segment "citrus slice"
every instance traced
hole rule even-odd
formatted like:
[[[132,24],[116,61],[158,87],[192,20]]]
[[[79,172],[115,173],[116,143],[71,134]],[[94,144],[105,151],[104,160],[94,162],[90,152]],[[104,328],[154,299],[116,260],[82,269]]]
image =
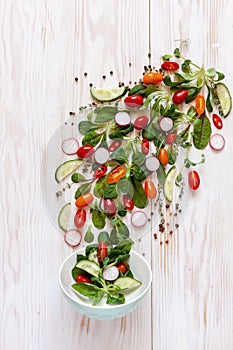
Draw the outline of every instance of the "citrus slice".
[[[64,205],[60,211],[58,217],[58,222],[59,226],[63,231],[67,231],[68,227],[68,223],[71,211],[71,203],[68,203]]]
[[[56,181],[59,183],[65,178],[68,176],[75,170],[80,166],[83,161],[80,159],[77,159],[73,160],[67,161],[63,163],[56,169],[55,176]]]
[[[164,194],[166,198],[169,202],[172,202],[173,196],[173,187],[175,182],[176,174],[177,170],[175,166],[173,166],[169,171],[167,174],[164,185]]]
[[[91,88],[90,91],[93,98],[98,101],[103,102],[112,101],[117,99],[123,96],[127,92],[128,88],[126,87],[118,87],[114,88]]]
[[[228,89],[225,84],[221,83],[217,83],[219,84],[216,84],[216,91],[221,108],[223,117],[227,117],[230,113],[232,108],[232,98],[230,93]]]

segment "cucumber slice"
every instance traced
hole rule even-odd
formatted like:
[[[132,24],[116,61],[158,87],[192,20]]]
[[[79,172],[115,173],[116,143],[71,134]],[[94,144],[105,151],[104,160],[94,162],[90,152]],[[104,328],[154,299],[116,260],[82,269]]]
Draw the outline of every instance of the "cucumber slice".
[[[60,228],[64,231],[67,231],[68,227],[68,223],[71,211],[71,203],[68,203],[64,205],[60,211],[58,217],[58,224]]]
[[[216,91],[221,108],[222,112],[221,114],[223,117],[227,117],[230,113],[232,108],[232,98],[230,93],[229,90],[225,84],[221,83],[217,83],[216,86]]]
[[[169,202],[172,202],[173,198],[173,186],[175,182],[176,174],[177,170],[175,166],[173,166],[169,171],[167,174],[164,185],[164,194],[166,198]]]
[[[141,282],[133,278],[129,277],[119,277],[113,284],[123,290],[135,288],[139,287],[141,284]]]
[[[74,160],[70,160],[63,163],[56,169],[55,176],[56,181],[59,183],[65,178],[70,175],[70,174],[80,166],[83,161],[80,159],[76,159]]]
[[[92,275],[96,277],[98,277],[98,273],[101,271],[100,266],[99,266],[95,263],[91,261],[87,260],[80,260],[76,265],[76,267],[81,269]]]
[[[126,87],[118,87],[114,88],[91,88],[90,91],[93,98],[98,101],[103,102],[107,102],[115,100],[123,96],[127,92],[128,88]]]
[[[97,254],[97,250],[95,250],[91,252],[88,256],[88,260],[95,263],[95,264],[99,265],[98,257]]]

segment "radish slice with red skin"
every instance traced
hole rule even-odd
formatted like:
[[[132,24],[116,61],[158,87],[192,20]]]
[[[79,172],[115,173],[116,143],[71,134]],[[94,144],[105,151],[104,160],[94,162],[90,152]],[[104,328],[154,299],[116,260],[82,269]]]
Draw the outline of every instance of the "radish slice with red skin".
[[[65,233],[64,238],[65,242],[70,246],[74,248],[78,246],[81,242],[82,238],[82,234],[78,230],[74,229],[70,229]]]
[[[114,118],[117,125],[122,127],[127,126],[130,124],[131,120],[130,115],[126,112],[118,112],[115,116]]]
[[[213,134],[210,138],[209,143],[211,148],[216,151],[220,151],[224,148],[225,144],[225,140],[223,136],[219,134]]]
[[[138,228],[142,227],[146,224],[147,220],[147,218],[146,214],[142,211],[139,210],[132,213],[131,217],[131,221],[134,226]]]
[[[167,132],[171,130],[172,130],[174,124],[173,120],[169,117],[162,117],[159,122],[159,126],[162,131]]]
[[[79,143],[77,139],[75,138],[68,138],[64,140],[63,141],[61,145],[62,151],[67,155],[72,155],[76,154],[77,151],[79,147]]]
[[[146,168],[151,172],[153,172],[157,170],[158,170],[159,166],[160,166],[160,162],[159,161],[155,156],[150,156],[146,158],[145,163]]]
[[[112,281],[117,279],[119,275],[119,271],[117,267],[115,266],[107,266],[103,271],[103,273],[102,273],[105,280]]]
[[[100,164],[103,164],[107,162],[109,158],[110,154],[108,150],[106,148],[102,147],[98,148],[95,152],[95,153],[94,157],[96,162]]]

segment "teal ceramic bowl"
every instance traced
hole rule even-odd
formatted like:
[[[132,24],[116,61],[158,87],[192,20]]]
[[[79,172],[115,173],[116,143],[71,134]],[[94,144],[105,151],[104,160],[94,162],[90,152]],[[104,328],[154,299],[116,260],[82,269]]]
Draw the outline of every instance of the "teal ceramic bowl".
[[[134,250],[131,251],[129,261],[130,267],[136,279],[142,282],[141,286],[138,288],[125,294],[126,301],[125,304],[119,305],[110,305],[106,304],[106,299],[103,299],[99,305],[95,306],[92,305],[92,300],[85,298],[73,290],[71,286],[74,282],[71,272],[76,262],[76,254],[84,254],[84,248],[73,253],[65,259],[59,270],[59,283],[64,296],[79,313],[91,318],[102,320],[106,319],[110,320],[121,317],[134,310],[135,307],[139,305],[150,288],[152,280],[152,274],[150,266],[144,258]]]

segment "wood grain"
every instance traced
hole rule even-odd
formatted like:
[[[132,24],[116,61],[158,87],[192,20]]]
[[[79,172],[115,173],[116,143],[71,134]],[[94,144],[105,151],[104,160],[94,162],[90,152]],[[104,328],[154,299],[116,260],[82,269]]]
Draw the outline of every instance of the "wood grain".
[[[232,13],[233,7],[231,0],[212,1],[126,0],[111,1],[103,0],[57,0],[31,1],[1,0],[0,5],[0,116],[1,120],[0,137],[1,162],[0,167],[1,189],[0,214],[1,239],[0,252],[1,263],[0,284],[0,350],[55,349],[106,349],[140,350],[145,349],[168,350],[231,350],[233,346],[233,240],[231,230],[233,224],[232,201],[232,115],[224,122],[224,134],[227,143],[225,149],[219,154],[206,150],[206,164],[200,168],[201,188],[191,199],[180,227],[169,240],[169,244],[160,244],[147,235],[134,245],[152,263],[153,273],[153,286],[143,303],[131,314],[115,321],[95,321],[80,315],[64,300],[58,285],[58,270],[61,263],[71,250],[63,244],[62,237],[46,214],[40,191],[40,166],[43,153],[50,138],[58,126],[68,117],[70,111],[78,111],[79,106],[90,102],[89,83],[98,86],[115,86],[120,82],[126,85],[140,78],[145,64],[152,64],[159,68],[161,54],[171,52],[178,43],[176,39],[191,39],[191,45],[184,48],[184,54],[196,60],[200,65],[213,66],[226,73],[226,82],[232,92],[233,68],[231,41],[233,33]],[[151,61],[147,58],[150,51]]]

